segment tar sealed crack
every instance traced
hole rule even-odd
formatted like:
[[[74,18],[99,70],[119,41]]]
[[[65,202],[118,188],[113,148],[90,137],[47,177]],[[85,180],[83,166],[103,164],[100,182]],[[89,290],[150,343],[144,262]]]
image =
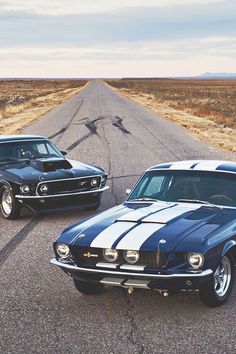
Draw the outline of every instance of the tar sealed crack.
[[[134,305],[133,301],[132,296],[127,293],[125,293],[125,297],[127,304],[128,309],[127,311],[127,315],[129,319],[130,323],[130,330],[128,334],[127,335],[127,339],[137,348],[137,352],[140,354],[143,354],[145,350],[145,348],[141,341],[140,340],[140,335],[138,332],[138,328],[135,321],[134,310]]]

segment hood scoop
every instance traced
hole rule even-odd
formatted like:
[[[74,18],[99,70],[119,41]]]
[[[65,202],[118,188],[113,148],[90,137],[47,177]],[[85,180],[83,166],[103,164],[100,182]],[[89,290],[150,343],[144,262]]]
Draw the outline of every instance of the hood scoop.
[[[49,159],[45,160],[31,160],[30,163],[31,166],[36,169],[43,172],[50,172],[55,171],[59,169],[71,169],[72,167],[72,166],[68,160],[64,159]]]

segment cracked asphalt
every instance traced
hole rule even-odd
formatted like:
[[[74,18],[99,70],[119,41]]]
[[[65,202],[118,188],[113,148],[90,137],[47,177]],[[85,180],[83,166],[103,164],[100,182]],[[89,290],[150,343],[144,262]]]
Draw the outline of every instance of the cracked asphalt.
[[[0,217],[1,228],[0,247],[0,309],[1,319],[0,342],[0,353],[50,353],[218,353],[236,353],[236,288],[227,304],[221,308],[211,309],[201,304],[197,294],[181,294],[165,298],[152,291],[137,290],[130,296],[121,288],[108,288],[99,296],[85,296],[78,293],[71,279],[58,269],[48,263],[53,255],[52,242],[65,227],[89,215],[89,211],[77,211],[50,213],[40,217],[26,211],[19,221],[7,221]],[[100,210],[104,210],[124,200],[126,188],[132,187],[141,173],[150,166],[159,162],[198,158],[225,159],[236,159],[236,154],[220,152],[197,140],[185,129],[155,115],[143,107],[118,94],[99,81],[92,81],[83,91],[48,113],[36,123],[24,129],[23,133],[41,134],[50,137],[62,151],[67,149],[69,158],[102,166],[109,174],[110,190],[103,194]]]

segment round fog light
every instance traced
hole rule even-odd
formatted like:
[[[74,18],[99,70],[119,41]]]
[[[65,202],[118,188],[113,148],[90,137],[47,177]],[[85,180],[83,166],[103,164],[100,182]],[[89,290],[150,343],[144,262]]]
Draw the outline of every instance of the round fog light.
[[[60,243],[56,245],[56,252],[60,258],[65,259],[69,257],[70,255],[70,251],[69,247],[65,244],[60,244]]]
[[[118,258],[118,251],[114,249],[104,249],[103,254],[106,261],[111,262],[115,262]]]
[[[90,183],[92,187],[96,187],[98,183],[96,179],[92,179]]]
[[[136,263],[139,259],[139,252],[135,250],[127,250],[129,251],[125,251],[124,256],[125,260],[129,263],[132,264]]]
[[[47,193],[48,191],[48,185],[46,184],[42,184],[40,187],[40,191],[43,193]]]
[[[23,185],[19,187],[21,188],[20,189],[21,193],[22,193],[26,194],[30,192],[30,187],[27,185]]]

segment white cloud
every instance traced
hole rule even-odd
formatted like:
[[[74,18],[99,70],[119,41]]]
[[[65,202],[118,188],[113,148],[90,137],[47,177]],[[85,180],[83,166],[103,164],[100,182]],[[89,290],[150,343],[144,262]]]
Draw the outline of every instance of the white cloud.
[[[48,1],[38,0],[5,0],[0,2],[0,11],[25,11],[37,13],[41,14],[60,15],[72,14],[91,13],[98,13],[110,11],[125,8],[150,7],[163,7],[177,5],[209,4],[214,3],[220,2],[224,2],[226,0],[144,0],[131,0],[127,2],[127,0],[52,0]]]
[[[0,77],[73,77],[174,76],[194,75],[203,71],[229,71],[235,72],[236,47],[235,0],[157,0],[90,0],[52,0],[48,2],[41,0],[0,0]]]
[[[19,62],[26,59],[37,60],[42,57],[44,61],[52,59],[56,61],[64,60],[95,59],[99,61],[108,60],[114,60],[114,61],[122,59],[129,60],[141,60],[145,59],[152,60],[179,58],[191,57],[200,53],[206,55],[214,54],[215,55],[224,57],[226,52],[235,59],[236,49],[236,37],[229,37],[223,36],[215,37],[199,38],[194,40],[190,39],[181,39],[165,41],[161,40],[149,41],[150,40],[133,42],[118,42],[114,44],[86,46],[75,46],[71,45],[61,46],[46,46],[42,47],[38,46],[30,47],[25,46],[19,47],[0,47],[0,55],[1,59],[8,58],[9,60],[18,58]]]
[[[162,41],[144,41],[137,43],[119,43],[115,45],[111,45],[84,47],[44,47],[40,48],[34,47],[11,48],[5,47],[0,48],[1,65],[0,68],[0,77],[31,77],[92,77],[155,76],[189,76],[208,71],[221,72],[226,71],[231,72],[235,72],[236,41],[236,37],[208,37],[210,38],[199,39],[193,42],[190,40],[180,40],[168,42]]]

